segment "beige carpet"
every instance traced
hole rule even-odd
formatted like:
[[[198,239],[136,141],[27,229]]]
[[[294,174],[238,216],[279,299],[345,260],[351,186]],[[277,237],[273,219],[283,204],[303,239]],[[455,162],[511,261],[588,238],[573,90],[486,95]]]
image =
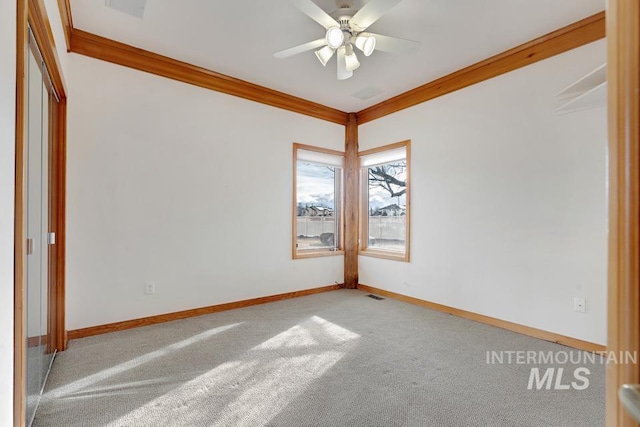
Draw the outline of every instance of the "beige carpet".
[[[604,426],[604,366],[600,364],[487,364],[487,351],[531,351],[562,354],[572,349],[389,299],[377,301],[358,291],[343,290],[72,341],[67,351],[57,355],[34,426],[191,426],[364,426],[535,426]],[[565,370],[560,386],[570,385],[576,367],[589,368],[589,386],[582,390],[554,390],[556,377],[550,390],[527,388],[532,367],[537,367],[542,375],[549,366]],[[574,358],[583,353],[572,350]]]

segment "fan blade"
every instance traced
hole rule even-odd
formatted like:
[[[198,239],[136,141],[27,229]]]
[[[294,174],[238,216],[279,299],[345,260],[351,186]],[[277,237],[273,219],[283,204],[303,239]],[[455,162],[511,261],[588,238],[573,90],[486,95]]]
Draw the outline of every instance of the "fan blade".
[[[326,41],[324,38],[316,40],[310,42],[293,47],[276,52],[272,55],[277,58],[285,58],[301,53],[321,47],[326,45]]]
[[[402,0],[371,0],[361,8],[352,18],[350,22],[357,27],[361,31],[362,31],[371,25],[394,6]]]
[[[321,25],[326,29],[333,27],[340,27],[340,24],[328,14],[313,2],[310,0],[292,0],[292,3],[302,12]]]
[[[375,37],[376,42],[375,51],[381,51],[391,53],[402,53],[417,49],[420,45],[419,41],[410,40],[393,37],[372,33],[361,33],[361,35]]]
[[[353,75],[352,71],[347,70],[346,66],[345,51],[344,45],[337,50],[337,80],[344,80],[349,78]]]

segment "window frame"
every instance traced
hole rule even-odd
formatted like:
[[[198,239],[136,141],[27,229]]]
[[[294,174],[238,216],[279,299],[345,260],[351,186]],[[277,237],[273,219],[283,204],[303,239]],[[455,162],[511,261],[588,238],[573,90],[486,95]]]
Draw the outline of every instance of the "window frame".
[[[411,212],[411,140],[403,141],[374,148],[358,152],[358,163],[360,182],[360,196],[359,194],[360,216],[358,254],[360,255],[404,262],[410,262]],[[372,248],[368,246],[369,226],[369,201],[368,194],[369,188],[368,167],[362,167],[362,157],[369,155],[399,148],[404,147],[406,151],[406,200],[405,223],[405,249],[404,253],[376,248]]]
[[[292,259],[302,259],[319,257],[344,255],[344,235],[345,231],[344,226],[344,183],[345,169],[344,165],[345,157],[345,152],[314,146],[298,143],[293,143],[292,169],[293,181],[292,210]],[[334,217],[338,222],[338,241],[335,249],[330,249],[326,248],[298,251],[297,244],[297,221],[298,215],[297,196],[297,172],[298,150],[310,151],[343,157],[342,176],[340,183],[340,195],[334,194],[334,198],[338,201],[338,209],[334,209]]]

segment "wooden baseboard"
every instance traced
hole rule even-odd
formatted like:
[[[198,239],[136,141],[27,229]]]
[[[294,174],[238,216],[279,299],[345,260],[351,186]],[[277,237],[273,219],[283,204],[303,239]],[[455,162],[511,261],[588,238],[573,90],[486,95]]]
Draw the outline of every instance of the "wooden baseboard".
[[[161,323],[219,312],[289,299],[341,289],[341,285],[336,284],[328,286],[262,297],[187,310],[141,318],[107,324],[67,331],[68,340],[77,339],[102,334]]]
[[[46,345],[48,342],[48,336],[46,335],[41,335],[43,336],[38,336],[28,337],[27,340],[27,347],[31,348],[32,347],[37,347],[42,345]]]
[[[565,336],[531,327],[475,313],[404,295],[365,285],[359,284],[358,289],[363,291],[380,295],[428,308],[453,315],[511,331],[536,338],[556,343],[577,349],[594,352],[601,352],[606,351],[606,346],[601,345]]]

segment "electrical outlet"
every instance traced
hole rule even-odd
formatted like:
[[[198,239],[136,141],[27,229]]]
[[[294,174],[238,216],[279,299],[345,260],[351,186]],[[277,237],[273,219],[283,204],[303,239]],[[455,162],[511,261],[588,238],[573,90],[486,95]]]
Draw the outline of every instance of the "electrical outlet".
[[[574,297],[574,310],[575,312],[586,313],[586,302],[585,298],[578,297]]]
[[[151,282],[146,282],[144,288],[144,294],[147,295],[151,295],[155,293],[155,283]]]

